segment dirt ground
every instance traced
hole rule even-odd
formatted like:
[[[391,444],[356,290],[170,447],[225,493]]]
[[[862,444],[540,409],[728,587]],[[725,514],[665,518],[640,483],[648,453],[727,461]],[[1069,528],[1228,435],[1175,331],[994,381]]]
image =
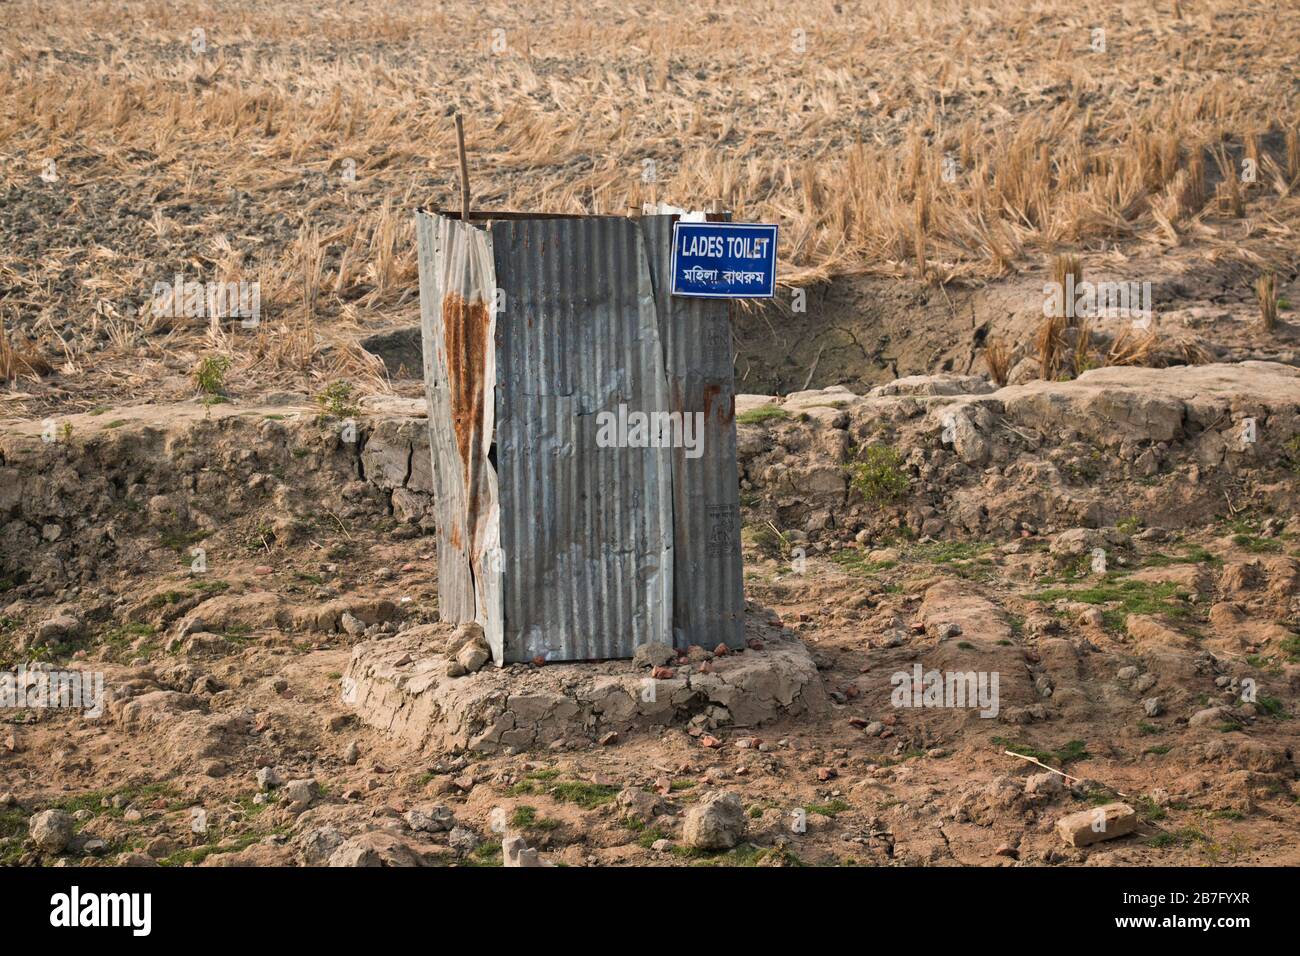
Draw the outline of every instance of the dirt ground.
[[[143,406],[123,416],[79,416],[70,440],[42,443],[37,422],[2,446],[16,508],[49,516],[38,539],[18,544],[25,517],[6,525],[8,590],[1,615],[6,665],[93,669],[105,673],[109,703],[102,718],[37,707],[8,712],[0,758],[4,858],[10,862],[499,864],[502,836],[520,834],[548,861],[575,865],[1296,863],[1295,689],[1300,673],[1300,525],[1286,513],[1269,515],[1263,486],[1294,502],[1295,482],[1271,483],[1268,463],[1235,474],[1236,512],[1170,529],[1132,517],[1087,528],[1004,519],[1069,487],[1023,497],[986,495],[986,531],[933,536],[935,516],[915,515],[923,534],[887,509],[862,509],[859,491],[829,495],[833,527],[790,525],[787,482],[763,483],[765,457],[797,446],[805,470],[851,415],[877,423],[880,403],[916,403],[888,396],[810,415],[740,425],[746,500],[746,590],[754,623],[799,637],[810,648],[831,703],[827,715],[754,728],[680,724],[615,736],[579,725],[561,741],[529,752],[420,752],[359,721],[342,681],[353,647],[436,622],[436,557],[420,511],[395,508],[397,492],[422,486],[405,472],[388,488],[391,460],[408,467],[424,427],[419,415],[379,421],[411,406],[374,408],[359,457],[310,406]],[[962,708],[896,706],[896,673],[910,686],[914,669],[1000,674],[997,715]],[[703,851],[684,840],[685,812],[712,791],[736,793],[745,811],[744,836],[727,852]],[[1082,849],[1065,845],[1053,826],[1064,814],[1122,799],[1140,815],[1137,833]],[[72,814],[76,830],[61,853],[44,852],[27,838],[30,819],[49,808]],[[1174,460],[1143,494],[1180,494],[1189,465]],[[1092,474],[1089,486],[1124,508],[1133,483]],[[58,517],[29,490],[39,486],[57,503],[76,487],[82,499]],[[1032,778],[1052,775],[1008,750],[1069,774],[1062,789]],[[197,492],[182,490],[197,451],[204,461]],[[962,466],[946,475],[944,498],[959,499]],[[1150,386],[1130,390],[1155,422]],[[980,398],[1017,408],[1014,388]],[[1210,475],[1199,484],[1210,501],[1221,493]],[[935,466],[957,452],[927,451]],[[1078,394],[1087,377],[1057,388]]]
[[[1239,865],[1300,863],[1296,700],[1300,682],[1300,241],[1300,122],[1296,96],[1300,9],[1214,0],[1150,2],[801,4],[481,4],[402,9],[383,2],[0,3],[0,674],[103,673],[104,715],[27,706],[0,707],[0,862],[9,865],[501,865],[515,836],[548,863],[568,865]],[[624,215],[656,200],[694,207],[720,197],[737,219],[781,224],[779,296],[733,310],[746,595],[752,627],[805,642],[829,700],[825,715],[749,727],[695,720],[613,735],[588,726],[528,752],[422,751],[363,721],[343,680],[357,647],[439,627],[429,452],[415,328],[419,311],[412,209],[458,205],[453,113],[465,114],[475,208]],[[1045,285],[1069,260],[1088,281],[1149,283],[1154,316],[1139,332],[1126,318],[1056,327],[1044,313]],[[1000,676],[998,712],[896,703],[917,669]],[[257,284],[260,316],[158,314],[156,287],[182,280]],[[1058,820],[1118,801],[1133,809],[1134,832],[1081,847],[1061,838]],[[727,847],[701,846],[692,829],[721,792],[739,801]],[[699,655],[665,664],[682,673],[712,665]]]

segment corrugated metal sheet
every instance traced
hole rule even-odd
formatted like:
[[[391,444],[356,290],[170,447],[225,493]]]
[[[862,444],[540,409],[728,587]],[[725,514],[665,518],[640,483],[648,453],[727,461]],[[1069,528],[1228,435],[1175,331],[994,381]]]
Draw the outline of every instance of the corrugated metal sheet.
[[[647,640],[670,642],[673,586],[671,473],[664,449],[597,447],[598,417],[603,411],[664,409],[668,399],[644,238],[633,221],[609,217],[498,222],[491,227],[503,301],[496,332],[501,376],[498,388],[497,459],[502,475],[502,535],[506,582],[505,660],[625,658]]]
[[[435,478],[445,472],[439,491],[440,596],[445,619],[462,621],[471,606],[479,620],[499,623],[496,661],[626,658],[644,641],[737,646],[743,641],[743,606],[730,330],[726,303],[672,298],[667,287],[673,217],[512,217],[480,230],[448,218],[419,215],[421,293]],[[702,457],[691,459],[683,448],[598,447],[599,415],[622,407],[630,411],[700,413],[705,426]],[[483,381],[495,384],[495,411],[468,417],[483,424],[484,434],[466,443],[464,412],[476,390],[456,378],[457,357],[483,365]],[[493,302],[493,285],[503,294],[487,354],[478,359],[455,330],[476,327],[473,308],[445,303]],[[491,509],[480,505],[468,546],[464,545],[465,488],[479,488],[499,510],[500,550],[482,519]],[[478,565],[495,553],[500,576],[485,578]],[[487,603],[475,589],[496,589]],[[482,463],[464,449],[481,449]]]
[[[691,460],[681,449],[673,449],[675,590],[674,597],[674,630],[677,646],[702,645],[711,649],[721,642],[736,649],[744,644],[744,594],[740,535],[741,527],[736,450],[734,382],[729,305],[726,301],[671,296],[670,274],[674,216],[650,216],[639,219],[651,254],[652,275],[672,411],[702,412],[705,430],[702,456]]]
[[[455,623],[478,620],[498,661],[502,657],[501,566],[497,477],[490,460],[495,410],[494,292],[496,284],[490,237],[482,231],[450,219],[417,212],[422,336],[437,525],[440,617]]]

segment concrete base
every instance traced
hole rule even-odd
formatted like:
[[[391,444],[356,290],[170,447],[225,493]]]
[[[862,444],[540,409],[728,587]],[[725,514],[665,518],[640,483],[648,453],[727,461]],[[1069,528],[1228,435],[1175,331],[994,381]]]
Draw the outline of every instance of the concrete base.
[[[829,701],[808,649],[790,635],[764,636],[762,649],[729,654],[710,661],[704,673],[700,665],[672,666],[673,677],[654,679],[649,669],[627,661],[488,667],[461,677],[447,677],[448,658],[443,651],[451,632],[450,626],[426,625],[392,638],[364,643],[355,647],[343,683],[345,696],[363,721],[427,752],[525,750],[566,742],[599,740],[604,734],[685,723],[692,731],[756,727],[787,718],[815,716],[829,711]]]

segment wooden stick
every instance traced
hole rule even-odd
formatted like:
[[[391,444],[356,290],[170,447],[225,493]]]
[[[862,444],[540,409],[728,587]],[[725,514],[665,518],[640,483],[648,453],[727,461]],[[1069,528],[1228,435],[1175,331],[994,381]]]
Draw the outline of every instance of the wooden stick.
[[[466,148],[464,134],[463,119],[461,113],[456,113],[454,119],[457,136],[461,191],[461,204],[462,222],[468,222],[470,205],[470,191]]]

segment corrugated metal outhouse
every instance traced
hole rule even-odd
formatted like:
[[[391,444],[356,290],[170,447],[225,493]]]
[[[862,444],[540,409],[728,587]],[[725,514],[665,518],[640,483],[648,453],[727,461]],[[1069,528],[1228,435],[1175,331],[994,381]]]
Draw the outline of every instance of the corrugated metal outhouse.
[[[453,622],[476,620],[483,626],[497,663],[625,658],[646,641],[685,645],[743,644],[743,595],[730,324],[726,301],[674,297],[668,292],[673,216],[620,217],[484,214],[481,221],[417,211],[424,361],[438,523],[440,616]],[[634,430],[635,412],[658,414],[656,440]]]

